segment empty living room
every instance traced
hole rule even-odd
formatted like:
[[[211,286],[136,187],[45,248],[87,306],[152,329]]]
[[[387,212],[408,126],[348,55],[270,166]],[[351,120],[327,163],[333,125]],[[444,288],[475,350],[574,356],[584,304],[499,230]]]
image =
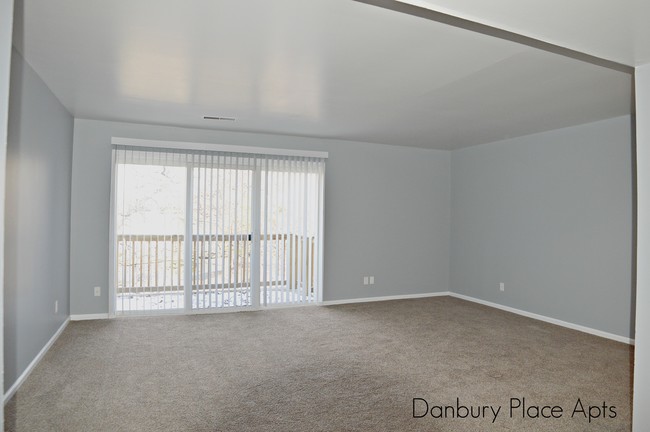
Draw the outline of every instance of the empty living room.
[[[467,0],[119,0],[0,0],[0,315],[0,376],[4,397],[0,428],[12,432],[216,431],[303,432],[650,431],[650,27],[649,2]]]

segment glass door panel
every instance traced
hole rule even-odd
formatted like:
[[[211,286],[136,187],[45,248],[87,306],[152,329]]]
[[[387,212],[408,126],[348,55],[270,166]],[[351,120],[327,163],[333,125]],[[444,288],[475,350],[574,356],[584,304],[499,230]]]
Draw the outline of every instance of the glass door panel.
[[[118,313],[175,310],[184,309],[184,238],[186,218],[186,168],[173,166],[128,164],[116,164],[116,217],[115,221],[116,243],[116,259],[115,273],[116,288],[115,309]]]

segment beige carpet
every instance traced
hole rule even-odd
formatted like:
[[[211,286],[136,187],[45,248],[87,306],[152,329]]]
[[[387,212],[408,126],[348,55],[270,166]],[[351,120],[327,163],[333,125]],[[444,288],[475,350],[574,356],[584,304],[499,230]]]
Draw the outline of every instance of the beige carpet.
[[[7,431],[455,431],[630,431],[631,368],[632,350],[629,346],[449,297],[324,307],[312,307],[241,313],[72,322],[5,409]],[[564,410],[560,419],[522,418],[519,408],[509,417],[510,398],[526,398],[526,405],[558,405]],[[465,415],[463,408],[456,412],[457,397],[463,406],[502,406],[496,419],[488,407],[483,418],[434,418],[430,414]],[[429,405],[428,416],[413,419],[413,398],[425,399]],[[588,415],[590,405],[599,406],[599,416],[590,420],[581,413],[571,416],[579,397]],[[416,415],[423,414],[424,402],[416,400]]]

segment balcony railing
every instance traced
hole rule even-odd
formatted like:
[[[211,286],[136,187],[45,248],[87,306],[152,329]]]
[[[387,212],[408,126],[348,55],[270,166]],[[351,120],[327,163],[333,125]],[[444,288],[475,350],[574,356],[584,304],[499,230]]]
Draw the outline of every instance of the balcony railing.
[[[157,293],[184,290],[184,273],[185,235],[118,235],[116,277],[118,295]],[[251,234],[201,235],[192,235],[192,292],[211,290],[232,290],[240,288],[250,288],[251,277],[250,256],[252,249]],[[260,237],[260,286],[269,290],[277,289],[298,290],[313,294],[316,280],[315,255],[315,237],[292,234],[268,234]]]

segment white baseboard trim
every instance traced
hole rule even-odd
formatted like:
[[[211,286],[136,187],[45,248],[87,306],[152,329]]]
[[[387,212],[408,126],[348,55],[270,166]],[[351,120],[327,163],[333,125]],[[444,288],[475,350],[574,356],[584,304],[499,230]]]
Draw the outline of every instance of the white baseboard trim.
[[[15,382],[4,395],[4,404],[6,404],[14,395],[48,351],[65,329],[70,321],[70,317],[68,317],[41,350],[25,369]]]
[[[449,293],[449,296],[476,303],[495,308],[520,315],[530,318],[546,322],[586,333],[624,343],[631,345],[634,345],[634,339],[629,338],[584,326],[537,314],[491,302],[464,295],[455,293]]]
[[[376,297],[360,298],[337,300],[324,301],[319,304],[325,306],[348,304],[383,301],[396,300],[412,299],[444,296],[448,296],[452,293],[448,292],[425,293],[417,294],[397,295]]]
[[[106,313],[100,313],[98,314],[89,314],[71,315],[70,318],[71,321],[98,320],[99,319],[108,319],[110,314]]]

